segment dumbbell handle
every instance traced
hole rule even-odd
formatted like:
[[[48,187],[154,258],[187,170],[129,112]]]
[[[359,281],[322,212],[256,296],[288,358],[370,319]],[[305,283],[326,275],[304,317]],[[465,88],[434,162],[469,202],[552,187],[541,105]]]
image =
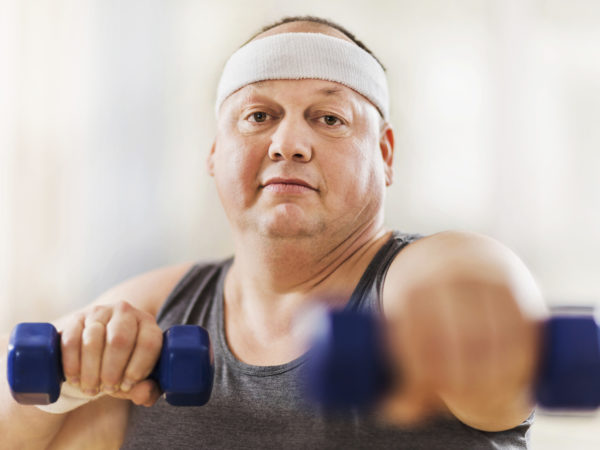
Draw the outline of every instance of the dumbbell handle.
[[[12,396],[18,402],[24,404],[52,404],[58,399],[64,378],[60,346],[60,335],[51,323],[21,323],[14,328],[9,343],[7,366],[7,376]],[[214,373],[214,360],[208,333],[203,327],[192,325],[175,325],[164,332],[162,351],[150,377],[155,380],[165,394],[167,403],[178,406],[201,406],[209,400],[212,389]]]
[[[307,366],[307,395],[326,408],[341,410],[352,408],[367,409],[373,406],[390,388],[393,375],[384,349],[380,326],[372,315],[358,312],[336,311],[329,313],[324,321],[326,325],[315,340]],[[538,404],[544,408],[585,410],[600,407],[600,329],[593,315],[555,315],[544,324],[538,376],[536,380],[535,393]]]

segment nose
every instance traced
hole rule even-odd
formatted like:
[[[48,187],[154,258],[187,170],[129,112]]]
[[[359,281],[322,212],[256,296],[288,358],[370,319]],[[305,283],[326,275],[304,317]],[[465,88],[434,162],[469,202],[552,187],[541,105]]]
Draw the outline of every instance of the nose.
[[[291,160],[299,162],[309,162],[312,158],[312,147],[310,141],[310,130],[303,119],[295,119],[290,116],[285,116],[279,123],[271,138],[268,154],[270,159],[274,161],[283,160]]]

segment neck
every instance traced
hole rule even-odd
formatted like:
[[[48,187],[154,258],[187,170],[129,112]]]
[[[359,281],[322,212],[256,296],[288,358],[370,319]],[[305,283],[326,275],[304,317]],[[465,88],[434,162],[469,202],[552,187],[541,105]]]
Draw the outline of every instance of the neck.
[[[282,239],[271,239],[260,236],[243,234],[236,237],[236,256],[226,281],[225,292],[227,302],[232,308],[257,312],[262,311],[272,317],[279,312],[295,310],[315,298],[336,296],[340,302],[348,299],[355,286],[371,259],[388,237],[380,221],[375,221],[345,236],[335,237],[324,235],[308,238]]]
[[[306,351],[306,338],[295,325],[303,309],[317,301],[329,307],[342,307],[347,301],[370,261],[388,238],[381,221],[375,222],[337,239],[332,236],[318,236],[311,239],[268,239],[254,235],[236,235],[236,249],[235,258],[225,280],[225,333],[232,352],[241,360],[254,365],[273,365],[289,361]]]

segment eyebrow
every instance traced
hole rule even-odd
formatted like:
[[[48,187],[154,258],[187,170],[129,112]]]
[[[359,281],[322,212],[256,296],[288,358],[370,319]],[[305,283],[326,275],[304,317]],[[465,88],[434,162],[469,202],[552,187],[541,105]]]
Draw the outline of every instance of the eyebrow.
[[[333,95],[340,94],[342,91],[342,89],[337,87],[326,87],[328,88],[323,88],[318,90],[317,92],[327,95]]]
[[[342,93],[343,88],[339,87],[326,87],[318,90],[317,89],[317,93],[323,94],[326,95],[336,95]],[[259,81],[251,84],[256,88],[260,89],[260,88],[264,87],[264,81]]]

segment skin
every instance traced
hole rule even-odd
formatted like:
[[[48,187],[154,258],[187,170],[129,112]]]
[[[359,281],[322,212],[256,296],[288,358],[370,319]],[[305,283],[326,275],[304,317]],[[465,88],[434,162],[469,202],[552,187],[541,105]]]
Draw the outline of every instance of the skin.
[[[221,110],[217,138],[208,160],[209,172],[214,176],[220,198],[233,229],[237,256],[225,282],[226,312],[236,325],[227,330],[233,342],[251,342],[252,347],[271,346],[274,338],[289,335],[289,325],[300,306],[324,293],[337,293],[343,302],[353,287],[348,284],[348,271],[361,274],[384,237],[382,206],[386,182],[391,176],[390,127],[378,128],[378,114],[374,107],[353,91],[339,84],[318,80],[295,81],[291,90],[289,81],[277,80],[244,87],[226,101]],[[309,187],[280,183],[268,183],[275,178],[303,180]],[[259,331],[242,328],[257,321],[262,325]]]
[[[225,281],[225,329],[229,347],[240,360],[253,365],[284,364],[306,351],[306,343],[293,332],[295,317],[318,297],[330,306],[343,306],[372,258],[390,236],[383,224],[384,189],[393,181],[393,131],[367,99],[341,84],[318,80],[276,80],[248,85],[231,95],[220,108],[216,138],[206,161],[232,229],[236,257]],[[470,233],[444,232],[421,239],[400,252],[391,265],[384,285],[383,302],[388,346],[401,381],[380,406],[383,419],[406,426],[436,413],[453,414],[468,425],[491,432],[519,425],[531,412],[530,391],[539,344],[539,322],[546,312],[538,289],[524,265],[514,254],[493,239]],[[191,265],[187,263],[147,273],[110,290],[90,306],[56,321],[62,335],[63,364],[69,382],[92,394],[101,391],[106,395],[67,414],[52,415],[11,402],[5,383],[0,383],[0,431],[10,447],[19,448],[23,434],[36,424],[27,447],[80,448],[84,445],[116,449],[124,436],[130,402],[150,406],[160,395],[153,381],[143,381],[157,361],[162,337],[154,318],[164,299]],[[319,32],[343,38],[337,30],[311,23],[299,22],[280,26],[260,36],[291,31]]]

